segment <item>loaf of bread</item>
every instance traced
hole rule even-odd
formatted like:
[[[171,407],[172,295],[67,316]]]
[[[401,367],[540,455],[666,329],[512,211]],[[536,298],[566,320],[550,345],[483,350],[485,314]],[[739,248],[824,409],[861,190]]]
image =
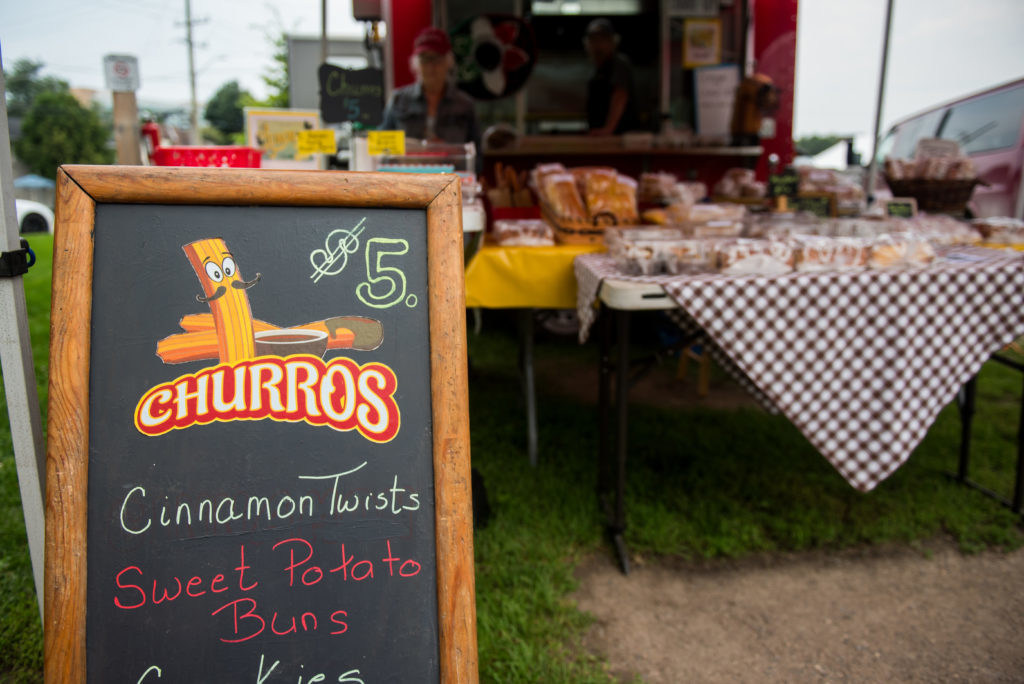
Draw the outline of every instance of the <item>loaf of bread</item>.
[[[541,194],[546,202],[559,217],[570,220],[587,220],[587,213],[573,176],[567,173],[553,173],[543,177]]]

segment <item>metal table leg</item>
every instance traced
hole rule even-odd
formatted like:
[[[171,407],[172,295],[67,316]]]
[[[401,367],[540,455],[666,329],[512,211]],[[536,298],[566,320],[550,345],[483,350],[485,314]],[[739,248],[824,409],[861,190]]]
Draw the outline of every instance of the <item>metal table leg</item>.
[[[599,360],[598,415],[598,477],[597,486],[598,500],[602,510],[610,519],[611,511],[608,505],[607,495],[612,486],[612,453],[609,436],[612,418],[611,413],[611,386],[613,370],[610,357],[611,333],[611,324],[610,319],[612,312],[602,306],[598,314]]]
[[[962,482],[966,482],[969,475],[969,466],[970,444],[975,406],[977,383],[977,376],[974,376],[964,385],[958,397],[958,404],[961,420],[961,437],[960,454],[957,477]]]
[[[1018,424],[1017,445],[1017,462],[1013,496],[1010,500],[970,479],[969,472],[970,443],[976,399],[977,375],[965,384],[958,395],[957,400],[961,421],[961,442],[957,474],[946,473],[962,484],[978,491],[1010,508],[1014,513],[1021,515],[1024,510],[1024,392],[1022,392],[1021,411]],[[996,354],[990,359],[1024,373],[1024,365]]]
[[[614,514],[610,522],[610,529],[623,574],[629,574],[629,558],[624,536],[626,526],[625,511],[626,464],[628,440],[628,402],[630,355],[630,312],[618,309],[615,313],[616,321],[617,352],[616,373],[616,477]]]
[[[519,356],[521,373],[525,398],[527,426],[527,448],[528,456],[531,466],[536,466],[538,459],[538,435],[533,358],[534,338],[534,325],[535,309],[522,309],[519,313],[520,352]]]
[[[1018,452],[1014,493],[1011,508],[1015,514],[1021,514],[1024,506],[1024,389],[1022,389],[1021,411],[1018,426],[1017,440],[1018,444]]]

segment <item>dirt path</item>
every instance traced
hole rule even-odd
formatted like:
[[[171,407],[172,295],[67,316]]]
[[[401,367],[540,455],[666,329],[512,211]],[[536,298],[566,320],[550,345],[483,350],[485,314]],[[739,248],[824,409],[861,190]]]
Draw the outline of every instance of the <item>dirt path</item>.
[[[584,643],[589,650],[607,656],[616,675],[627,681],[637,674],[651,684],[688,682],[1024,682],[1024,551],[964,556],[949,544],[935,543],[929,556],[906,548],[778,556],[743,561],[696,564],[669,561],[635,567],[629,577],[622,575],[608,555],[589,559],[579,569],[580,588],[576,595],[580,608],[597,618]]]

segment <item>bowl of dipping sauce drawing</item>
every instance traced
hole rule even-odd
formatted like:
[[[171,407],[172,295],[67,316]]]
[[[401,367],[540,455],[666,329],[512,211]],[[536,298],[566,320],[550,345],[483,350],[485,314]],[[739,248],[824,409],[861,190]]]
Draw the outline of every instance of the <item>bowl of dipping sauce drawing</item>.
[[[255,333],[255,349],[257,356],[269,356],[286,357],[298,354],[308,354],[322,358],[327,348],[328,341],[326,331],[303,329],[282,329],[278,330],[259,331]]]

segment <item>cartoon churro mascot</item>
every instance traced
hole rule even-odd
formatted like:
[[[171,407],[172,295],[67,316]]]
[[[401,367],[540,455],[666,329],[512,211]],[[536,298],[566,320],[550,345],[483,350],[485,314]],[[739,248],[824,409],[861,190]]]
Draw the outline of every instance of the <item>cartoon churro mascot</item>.
[[[255,285],[262,277],[258,272],[252,281],[244,281],[234,259],[223,240],[217,237],[189,243],[183,248],[204,290],[204,295],[197,295],[197,301],[209,304],[217,337],[220,363],[231,363],[256,357],[252,314],[246,290]]]

